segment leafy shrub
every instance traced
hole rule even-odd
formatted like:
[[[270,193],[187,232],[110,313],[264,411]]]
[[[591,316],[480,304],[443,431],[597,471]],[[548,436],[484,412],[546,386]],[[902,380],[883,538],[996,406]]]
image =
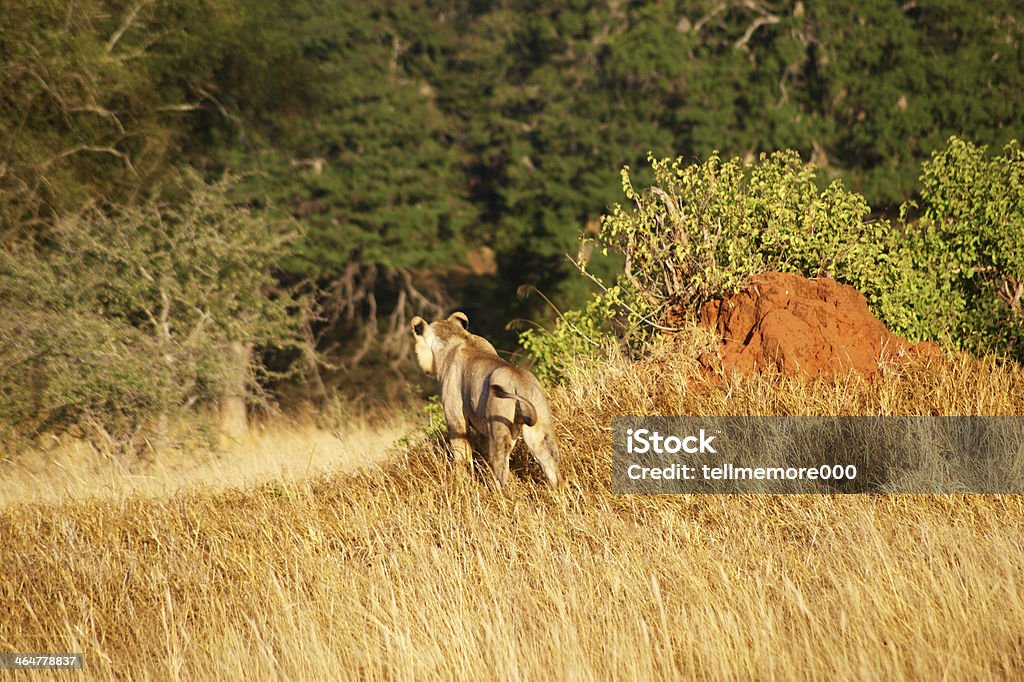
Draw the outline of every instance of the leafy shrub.
[[[297,316],[288,314],[293,301],[286,293],[275,293],[271,270],[284,242],[293,237],[226,200],[226,183],[208,185],[193,177],[187,179],[173,205],[156,200],[112,213],[93,207],[59,222],[44,244],[18,243],[0,250],[0,303],[6,312],[0,321],[0,420],[9,431],[22,436],[88,425],[122,441],[158,417],[170,415],[191,405],[215,402],[240,377],[254,391],[261,366],[256,358],[240,367],[231,350],[233,342],[271,347],[294,344]]]
[[[611,337],[609,321],[617,313],[613,298],[616,291],[592,298],[583,310],[570,310],[561,315],[555,326],[550,330],[540,327],[525,330],[520,336],[520,342],[526,352],[538,361],[533,368],[534,373],[543,383],[552,384],[575,362],[582,358],[598,357],[604,350]]]
[[[396,441],[396,446],[402,448],[409,447],[423,440],[441,443],[447,436],[448,432],[442,404],[438,395],[431,395],[420,409],[420,415],[424,424],[407,433]]]
[[[861,196],[844,190],[838,180],[821,192],[815,182],[815,167],[802,164],[796,152],[788,151],[760,157],[757,163],[745,163],[737,159],[723,162],[716,153],[703,164],[684,165],[681,158],[674,161],[650,159],[654,175],[653,185],[640,192],[632,186],[628,167],[622,171],[624,193],[635,204],[627,209],[618,204],[603,221],[599,240],[605,248],[612,248],[625,255],[625,266],[618,283],[636,314],[650,320],[667,305],[682,306],[693,313],[714,297],[737,290],[750,275],[768,270],[785,270],[825,276],[864,270],[863,263],[876,255],[875,241],[860,239],[869,208]]]
[[[606,285],[580,267],[602,290],[583,311],[565,315],[550,333],[531,331],[523,334],[522,344],[538,358],[538,372],[551,378],[567,358],[600,343],[599,336],[612,334],[613,319],[616,335],[628,343],[643,342],[654,332],[666,328],[665,317],[669,309],[692,316],[711,299],[737,291],[752,274],[773,270],[837,278],[865,289],[882,308],[894,304],[886,297],[888,263],[898,256],[888,221],[866,222],[870,209],[861,195],[845,190],[837,179],[822,191],[817,185],[814,165],[803,164],[794,150],[759,156],[756,162],[722,160],[716,152],[705,163],[685,164],[683,159],[649,159],[654,176],[650,186],[639,191],[632,184],[629,166],[622,170],[622,187],[632,206],[616,205],[603,219],[597,241],[606,254],[609,248],[623,255],[624,265],[614,284]]]
[[[1020,358],[1024,352],[1024,186],[1024,151],[1015,140],[1005,146],[1001,155],[987,158],[985,148],[952,136],[947,146],[923,165],[920,205],[911,202],[902,207],[904,222],[913,209],[920,209],[919,221],[907,224],[907,250],[912,261],[912,287],[916,295],[909,304],[908,332],[916,337],[939,339],[956,346],[978,352],[1005,352]]]
[[[649,157],[654,181],[641,191],[633,187],[628,166],[622,170],[622,187],[631,206],[616,205],[603,219],[597,243],[624,256],[623,270],[609,286],[580,267],[602,289],[585,309],[565,314],[551,331],[529,330],[520,341],[538,360],[538,373],[551,380],[568,359],[601,345],[600,337],[613,335],[633,347],[642,346],[653,333],[666,328],[666,312],[692,318],[708,301],[737,291],[752,274],[782,270],[810,277],[828,276],[856,287],[865,295],[874,314],[892,330],[913,340],[934,339],[948,346],[1020,355],[1024,349],[1024,153],[1015,141],[998,157],[986,159],[985,149],[954,138],[923,167],[921,206],[909,203],[902,206],[900,223],[869,219],[870,209],[862,196],[844,189],[838,180],[820,190],[814,165],[802,163],[797,153],[789,150],[761,156],[754,162],[722,161],[716,152],[703,164]],[[911,223],[907,218],[914,208],[922,209],[919,221]]]

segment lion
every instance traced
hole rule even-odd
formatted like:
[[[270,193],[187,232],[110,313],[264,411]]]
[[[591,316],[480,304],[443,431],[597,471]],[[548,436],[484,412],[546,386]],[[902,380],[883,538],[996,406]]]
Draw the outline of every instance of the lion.
[[[423,371],[440,379],[440,396],[452,449],[460,465],[468,466],[472,457],[472,448],[467,434],[470,425],[487,439],[487,457],[498,484],[504,486],[509,472],[509,455],[521,430],[524,441],[552,485],[560,483],[559,451],[548,401],[537,379],[529,371],[512,365],[499,357],[493,345],[485,339],[468,332],[469,319],[463,312],[455,312],[446,319],[428,323],[418,315],[411,321],[417,361]]]

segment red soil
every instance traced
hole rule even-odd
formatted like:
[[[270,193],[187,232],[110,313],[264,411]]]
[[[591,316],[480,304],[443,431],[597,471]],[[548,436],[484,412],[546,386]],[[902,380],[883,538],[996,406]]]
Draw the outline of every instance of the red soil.
[[[715,329],[723,342],[716,358],[709,353],[700,360],[707,369],[721,368],[727,373],[748,373],[773,367],[785,374],[802,374],[811,378],[845,373],[851,369],[870,377],[878,371],[881,362],[901,357],[908,353],[938,353],[937,347],[932,343],[911,344],[891,332],[869,312],[865,297],[853,287],[828,278],[810,279],[790,274],[774,272],[753,277],[742,291],[724,299],[710,302],[702,310],[699,317],[701,323]]]

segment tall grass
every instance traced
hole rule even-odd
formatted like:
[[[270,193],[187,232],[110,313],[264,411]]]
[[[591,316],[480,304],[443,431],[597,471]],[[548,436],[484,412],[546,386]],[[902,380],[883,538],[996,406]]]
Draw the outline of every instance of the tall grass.
[[[245,486],[271,479],[300,480],[329,470],[349,471],[385,461],[394,442],[415,427],[416,421],[409,411],[368,409],[338,400],[329,404],[316,416],[308,411],[253,424],[249,434],[240,438],[223,438],[211,444],[208,437],[194,437],[192,425],[180,424],[172,446],[159,447],[156,452],[146,449],[137,457],[79,438],[52,438],[30,453],[6,451],[0,442],[0,507],[28,502],[56,503],[90,497],[114,498],[135,495],[150,497],[169,496],[179,491]]]
[[[1024,498],[1017,496],[617,496],[610,493],[610,417],[619,414],[1024,414],[1024,378],[1019,368],[961,357],[893,365],[872,383],[854,376],[815,385],[768,376],[722,384],[694,377],[693,348],[665,346],[644,363],[630,364],[611,356],[602,364],[576,367],[552,398],[562,444],[567,486],[556,491],[536,481],[527,467],[503,490],[455,475],[440,449],[427,439],[394,452],[390,464],[380,468],[153,497],[136,496],[9,506],[0,513],[0,604],[0,650],[84,651],[90,677],[145,679],[454,679],[1004,679],[1024,676]]]

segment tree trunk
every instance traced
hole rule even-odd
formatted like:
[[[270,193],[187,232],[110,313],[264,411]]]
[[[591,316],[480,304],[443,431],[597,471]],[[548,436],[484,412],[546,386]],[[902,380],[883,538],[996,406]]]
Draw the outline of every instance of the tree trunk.
[[[248,433],[248,428],[246,399],[251,366],[252,344],[234,340],[227,348],[229,363],[221,396],[220,407],[221,437],[226,440],[241,441]]]
[[[303,329],[305,344],[304,352],[308,379],[311,386],[311,396],[315,405],[320,408],[324,407],[327,401],[327,391],[320,374],[316,353],[316,338],[313,332],[311,319],[308,308],[303,308]]]

